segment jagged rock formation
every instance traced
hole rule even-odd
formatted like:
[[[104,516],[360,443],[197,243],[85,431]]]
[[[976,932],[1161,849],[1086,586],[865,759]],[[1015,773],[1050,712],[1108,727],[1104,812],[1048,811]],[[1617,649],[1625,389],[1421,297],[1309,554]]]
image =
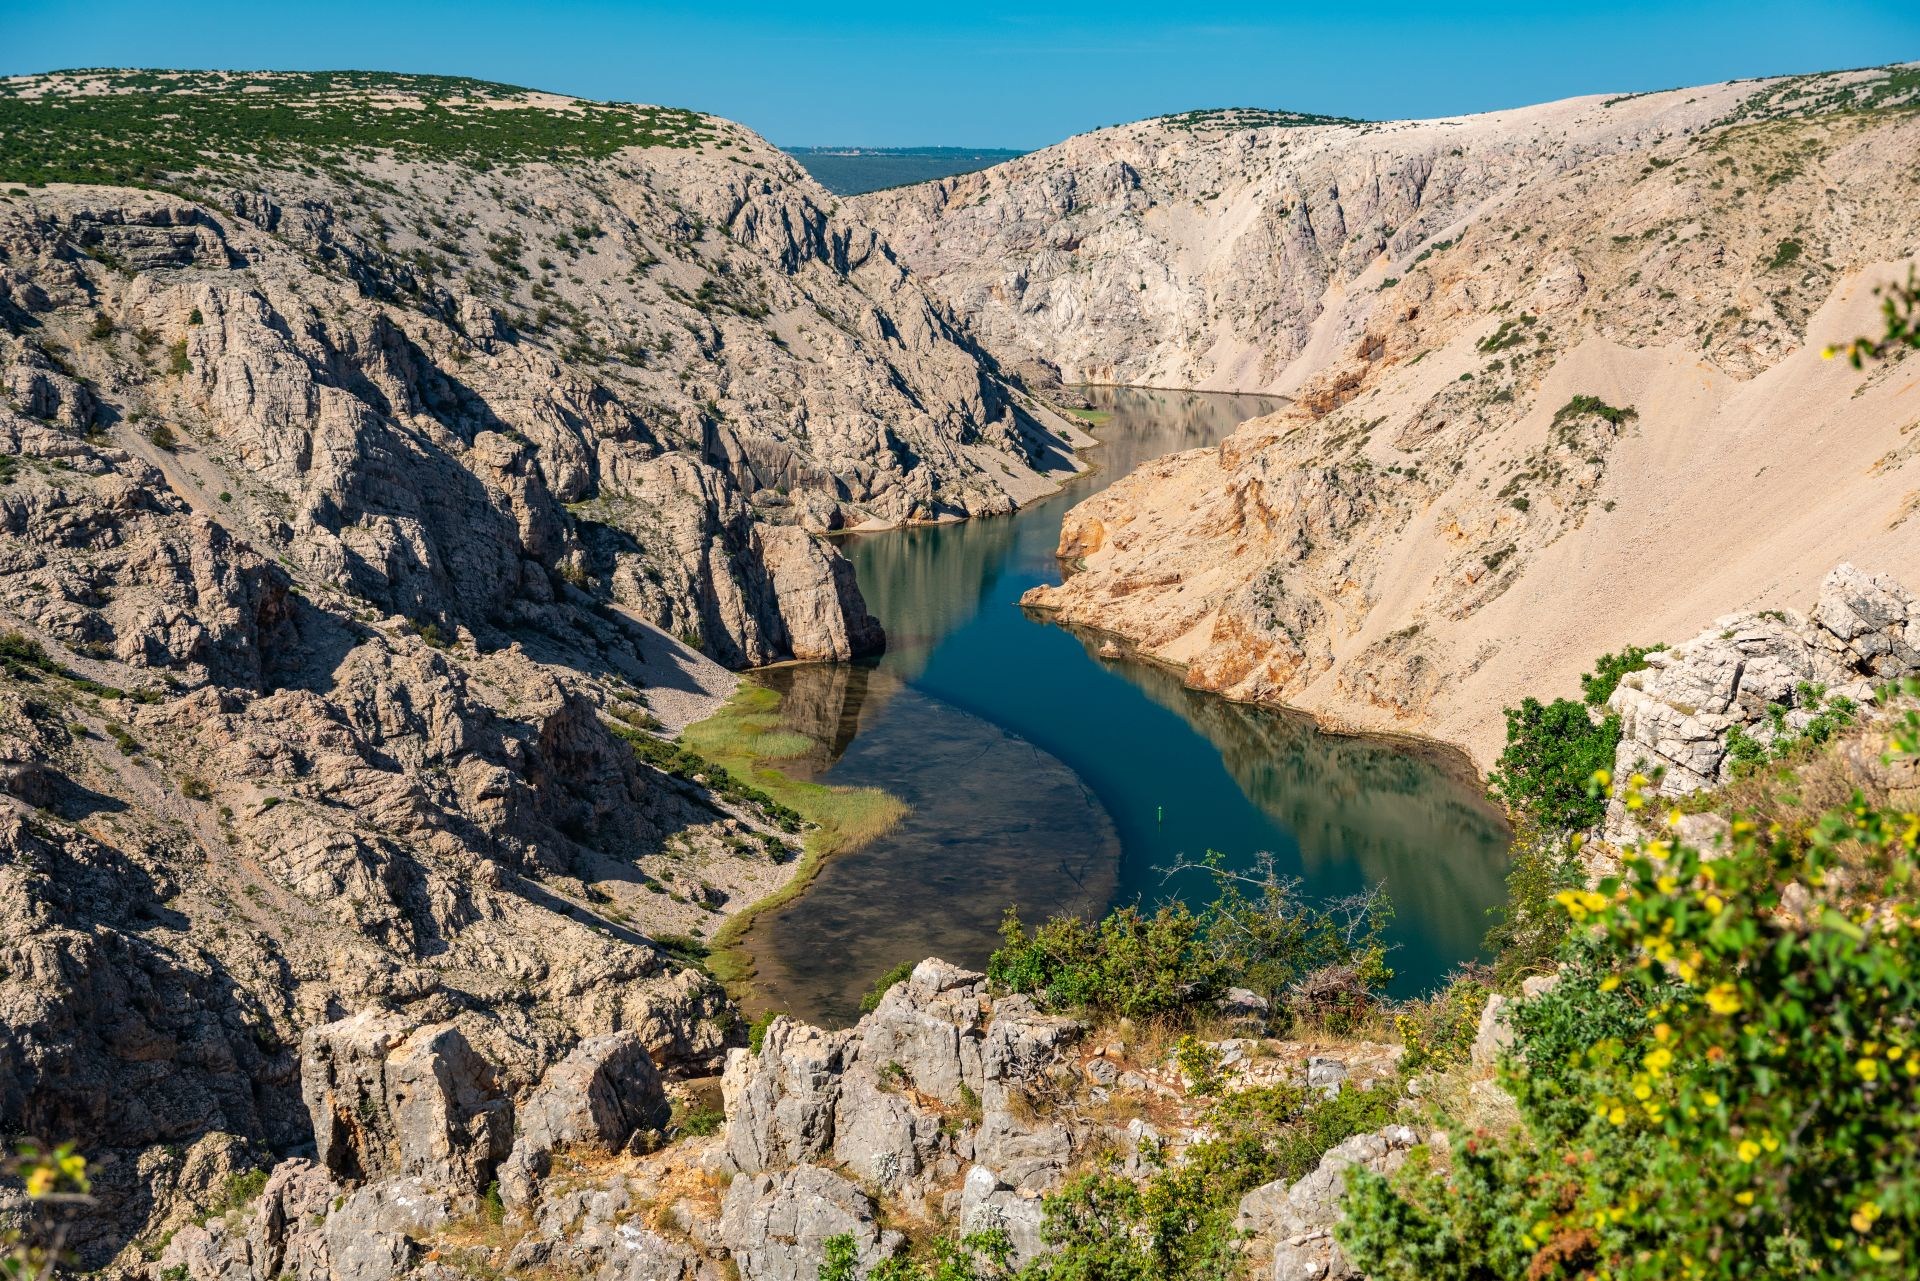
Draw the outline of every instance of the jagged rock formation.
[[[1907,193],[1920,130],[1910,66],[1563,103],[1449,120],[1346,125],[1197,115],[1101,130],[978,174],[861,198],[860,207],[1006,360],[1046,359],[1071,378],[1287,393],[1291,407],[1243,427],[1220,448],[1159,460],[1073,510],[1061,534],[1070,581],[1028,599],[1069,621],[1120,633],[1203,689],[1306,708],[1339,728],[1415,731],[1464,745],[1483,767],[1498,749],[1501,705],[1571,684],[1597,652],[1693,631],[1705,617],[1803,599],[1839,560],[1895,572],[1919,559],[1911,359],[1859,374],[1817,352],[1875,326],[1872,291],[1920,251],[1920,217]]]
[[[1801,738],[1818,719],[1874,704],[1878,688],[1920,674],[1920,603],[1897,581],[1842,565],[1829,574],[1810,614],[1771,610],[1726,616],[1686,643],[1647,656],[1647,669],[1624,676],[1608,701],[1608,711],[1619,717],[1622,731],[1614,771],[1623,780],[1638,772],[1654,778],[1653,791],[1666,796],[1686,795],[1728,782],[1741,760],[1757,760]],[[1610,805],[1605,835],[1616,843],[1632,838],[1635,828],[1622,791]]]
[[[197,1281],[390,1281],[537,1268],[636,1281],[715,1281],[728,1275],[765,1281],[812,1281],[831,1237],[848,1235],[864,1268],[903,1248],[906,1229],[1006,1230],[1019,1262],[1043,1250],[1041,1193],[1057,1188],[1098,1151],[1137,1175],[1201,1137],[1199,1100],[1170,1061],[1137,1061],[1122,1044],[1087,1045],[1087,1026],[1038,1011],[1023,997],[993,996],[981,975],[928,959],[853,1028],[833,1033],[777,1018],[758,1051],[731,1050],[725,1077],[726,1131],[711,1138],[685,1137],[638,1155],[626,1150],[642,1117],[609,1124],[609,1113],[551,1147],[551,1099],[563,1093],[567,1116],[584,1119],[583,1093],[652,1095],[650,1067],[588,1041],[518,1110],[511,1166],[529,1171],[499,1222],[473,1200],[485,1169],[467,1166],[424,1181],[403,1162],[352,1170],[299,1157],[281,1163],[252,1204],[178,1231],[152,1267]],[[309,1090],[317,1133],[339,1107],[401,1122],[400,1150],[443,1152],[447,1120],[472,1105],[470,1050],[432,1027],[405,1030],[363,1017],[315,1033],[309,1040],[308,1079],[339,1081],[342,1056],[423,1063],[422,1092],[407,1111],[387,1109],[378,1083],[359,1095]],[[1257,1253],[1285,1261],[1275,1277],[1304,1277],[1341,1262],[1328,1237],[1346,1164],[1392,1169],[1418,1139],[1399,1125],[1340,1144],[1306,1177],[1257,1189],[1241,1209]],[[1327,1090],[1366,1089],[1393,1077],[1399,1048],[1350,1043],[1335,1058],[1308,1045],[1247,1038],[1220,1043],[1223,1077],[1235,1087],[1285,1082]],[[524,1153],[542,1149],[553,1167],[536,1171]]]
[[[398,1260],[420,1217],[462,1213],[493,1177],[521,1188],[547,1157],[532,1146],[511,1163],[501,1120],[515,1099],[549,1147],[661,1120],[659,1091],[604,1101],[582,1054],[652,1062],[673,1079],[713,1073],[741,1032],[720,989],[664,950],[784,883],[799,834],[747,792],[655,769],[648,734],[709,710],[733,685],[722,666],[862,654],[882,639],[826,529],[1004,511],[1074,465],[1049,423],[864,225],[850,220],[787,158],[737,126],[706,117],[415,76],[97,73],[0,80],[0,892],[0,1132],[77,1139],[98,1164],[101,1205],[74,1242],[95,1267],[218,1205],[228,1177],[315,1143],[316,1168],[276,1184],[276,1204],[298,1208],[327,1179],[417,1180],[425,1193],[356,1191],[332,1248]]]

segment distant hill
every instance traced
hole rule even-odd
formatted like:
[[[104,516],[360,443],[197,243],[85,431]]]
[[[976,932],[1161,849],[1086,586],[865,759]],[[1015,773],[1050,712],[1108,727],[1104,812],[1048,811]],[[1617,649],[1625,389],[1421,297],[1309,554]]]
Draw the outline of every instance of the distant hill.
[[[1019,150],[948,147],[890,148],[847,147],[798,147],[785,149],[822,185],[836,195],[853,195],[980,170],[1027,154]]]

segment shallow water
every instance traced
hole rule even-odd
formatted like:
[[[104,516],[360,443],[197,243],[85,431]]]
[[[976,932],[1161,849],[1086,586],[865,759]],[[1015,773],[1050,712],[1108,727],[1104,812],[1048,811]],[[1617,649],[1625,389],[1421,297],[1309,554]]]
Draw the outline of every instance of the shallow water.
[[[803,896],[754,922],[744,942],[756,965],[755,1004],[831,1024],[850,1022],[870,982],[895,964],[933,954],[970,966],[985,963],[1004,907],[1014,903],[1029,923],[1061,910],[1098,912],[1111,904],[1183,894],[1197,905],[1212,897],[1211,881],[1192,873],[1169,881],[1159,868],[1213,849],[1239,868],[1267,850],[1315,896],[1334,897],[1384,883],[1397,909],[1391,932],[1397,993],[1421,992],[1478,951],[1490,908],[1502,900],[1508,831],[1454,757],[1405,745],[1320,733],[1308,719],[1239,705],[1184,688],[1175,674],[1151,664],[1100,659],[1097,640],[1027,615],[1016,603],[1028,586],[1060,580],[1055,551],[1063,512],[1148,459],[1217,442],[1239,422],[1278,405],[1262,397],[1098,389],[1095,402],[1113,414],[1092,457],[1101,470],[1011,517],[859,536],[845,545],[871,609],[888,628],[889,650],[876,664],[793,667],[763,675],[786,695],[782,717],[823,745],[799,770],[835,784],[882,786],[913,808],[892,833],[827,865]]]

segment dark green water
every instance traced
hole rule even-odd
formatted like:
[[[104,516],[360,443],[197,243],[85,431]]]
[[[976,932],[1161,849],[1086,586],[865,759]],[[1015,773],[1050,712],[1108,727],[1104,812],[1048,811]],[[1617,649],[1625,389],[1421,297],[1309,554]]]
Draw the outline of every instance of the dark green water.
[[[870,606],[888,628],[890,650],[876,665],[794,667],[767,674],[786,695],[783,716],[825,746],[807,770],[827,782],[885,787],[914,807],[909,819],[876,843],[830,862],[804,896],[757,921],[748,934],[760,1003],[828,1023],[850,1022],[871,980],[898,962],[936,954],[961,964],[983,965],[1004,907],[1013,902],[1030,922],[1057,910],[1099,911],[1115,903],[1184,894],[1198,905],[1212,894],[1205,878],[1166,880],[1158,868],[1213,848],[1239,866],[1268,850],[1315,895],[1334,897],[1383,883],[1397,908],[1392,933],[1397,993],[1421,992],[1478,951],[1489,908],[1502,900],[1508,833],[1458,760],[1446,754],[1319,732],[1308,719],[1246,707],[1183,688],[1176,675],[1150,664],[1100,659],[1097,641],[1028,615],[1017,603],[1027,587],[1060,579],[1055,549],[1064,510],[1145,461],[1178,450],[1208,446],[1275,403],[1255,397],[1101,389],[1095,399],[1113,415],[1093,456],[1102,470],[1012,517],[862,536],[845,545]]]

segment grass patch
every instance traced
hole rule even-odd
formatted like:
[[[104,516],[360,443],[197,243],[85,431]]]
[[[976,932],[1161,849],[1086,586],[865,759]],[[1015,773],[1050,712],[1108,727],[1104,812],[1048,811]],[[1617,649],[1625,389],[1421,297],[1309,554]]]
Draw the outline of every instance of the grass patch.
[[[1066,412],[1074,418],[1092,426],[1103,426],[1110,422],[1113,417],[1112,411],[1087,408],[1068,408]]]
[[[830,856],[858,847],[891,829],[907,812],[904,803],[880,789],[836,787],[793,778],[774,767],[813,748],[813,741],[782,726],[779,716],[780,694],[769,688],[744,680],[735,695],[713,716],[685,728],[680,739],[683,748],[725,769],[729,775],[763,792],[777,804],[799,814],[806,825],[801,859],[791,879],[774,893],[728,919],[710,940],[709,964],[717,979],[735,990],[751,977],[751,965],[740,945],[750,924],[760,913],[789,902],[803,892]]]

